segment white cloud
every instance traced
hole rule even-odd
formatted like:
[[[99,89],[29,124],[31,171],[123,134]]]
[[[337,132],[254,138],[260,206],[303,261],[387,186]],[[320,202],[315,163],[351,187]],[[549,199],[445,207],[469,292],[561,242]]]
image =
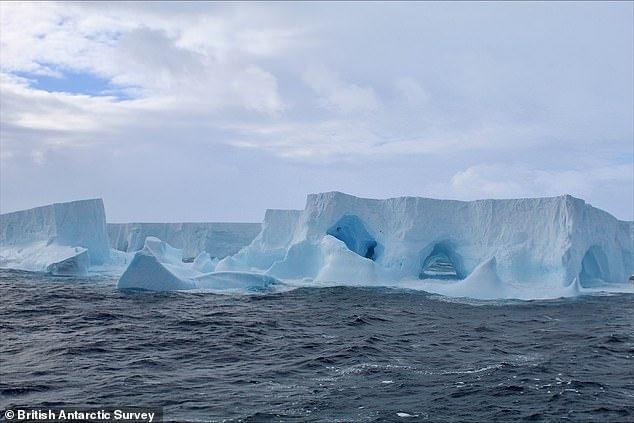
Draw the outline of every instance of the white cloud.
[[[277,156],[302,162],[354,160],[359,156],[366,156],[371,154],[370,150],[378,141],[377,136],[363,124],[354,124],[344,120],[327,120],[316,123],[291,123],[258,127],[246,126],[232,128],[239,136],[230,143],[236,147],[267,151]]]
[[[303,75],[304,80],[313,91],[318,95],[321,106],[329,110],[339,113],[345,114],[359,112],[369,112],[376,111],[380,106],[380,102],[374,90],[370,87],[364,87],[351,83],[344,82],[334,73],[322,66],[309,68]]]
[[[111,160],[111,171],[132,181],[138,168],[167,185],[182,176],[223,178],[216,170],[231,168],[232,179],[222,196],[234,201],[243,190],[288,192],[288,172],[304,182],[297,190],[326,189],[358,190],[363,183],[373,195],[416,194],[462,197],[552,195],[567,192],[593,199],[625,215],[631,210],[631,173],[634,101],[632,94],[632,5],[627,3],[577,5],[565,3],[503,6],[493,3],[484,7],[443,3],[379,4],[260,3],[94,2],[52,3],[4,2],[0,4],[0,144],[2,208],[26,199],[38,200],[59,189],[48,175],[73,182],[81,172]],[[37,79],[43,75],[79,85],[75,93],[46,91]],[[97,96],[81,88],[82,76],[107,82]],[[85,189],[113,184],[108,178],[93,184],[88,176]],[[133,197],[128,188],[117,186],[112,191]],[[209,163],[190,164],[205,158]],[[31,194],[21,194],[31,185]]]
[[[620,192],[625,188],[634,186],[634,177],[631,164],[624,164],[608,166],[600,166],[583,169],[535,169],[520,165],[504,164],[487,165],[483,164],[473,166],[456,173],[451,179],[451,191],[456,197],[467,199],[490,198],[515,198],[539,196],[553,196],[569,194],[586,199],[597,198],[602,203]]]
[[[102,127],[107,119],[107,114],[115,108],[120,107],[114,97],[100,97],[63,93],[51,93],[30,88],[23,79],[13,78],[3,76],[0,80],[0,89],[2,93],[0,100],[0,105],[3,111],[2,118],[2,129],[15,128],[22,128],[26,130],[44,130],[72,132],[94,130]]]
[[[395,80],[394,85],[397,95],[412,107],[423,107],[429,104],[431,99],[429,94],[418,81],[411,77],[400,77]]]
[[[170,20],[168,15],[149,13],[136,13],[124,7],[92,7],[80,4],[66,4],[4,3],[2,7],[1,23],[2,33],[1,59],[3,72],[30,72],[42,74],[59,75],[67,69],[92,73],[106,78],[116,85],[134,88],[130,92],[148,97],[164,96],[188,104],[207,108],[235,107],[270,114],[278,113],[285,106],[278,92],[275,76],[260,67],[254,59],[278,53],[290,47],[294,31],[274,28],[255,29],[237,26],[242,22],[233,22],[220,19],[197,19],[194,14]],[[33,21],[35,25],[23,25]]]
[[[475,152],[489,155],[516,149],[517,145],[509,141],[519,142],[526,148],[541,144],[539,128],[531,126],[506,126],[487,123],[478,127],[454,130],[442,127],[426,126],[398,127],[399,121],[386,122],[382,119],[346,119],[346,114],[337,118],[321,119],[317,121],[302,121],[282,124],[276,123],[259,123],[255,125],[244,125],[240,124],[227,126],[236,135],[229,143],[238,147],[266,151],[272,154],[289,159],[304,162],[376,160],[408,156],[428,156],[436,159],[448,156],[469,155]]]

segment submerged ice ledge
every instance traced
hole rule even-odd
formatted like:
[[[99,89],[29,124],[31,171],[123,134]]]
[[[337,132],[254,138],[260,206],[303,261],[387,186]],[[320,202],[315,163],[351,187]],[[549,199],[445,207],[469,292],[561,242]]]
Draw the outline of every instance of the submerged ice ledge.
[[[89,247],[85,239],[49,236],[58,230],[44,225],[36,230],[33,211],[18,212],[7,219],[2,215],[2,238],[0,267],[12,267],[47,250],[41,245],[25,250],[23,244],[45,241],[46,248],[59,245],[86,249],[92,270],[99,263],[93,263],[93,250],[110,252],[110,262],[122,272],[129,263],[119,282],[120,287],[159,290],[202,288],[215,289],[267,289],[280,283],[305,286],[344,285],[381,285],[423,289],[448,295],[481,298],[539,298],[575,295],[586,290],[623,286],[631,292],[633,285],[627,281],[634,271],[634,223],[622,221],[571,196],[529,199],[461,201],[408,197],[380,200],[360,198],[337,192],[309,195],[304,210],[267,210],[259,233],[246,247],[218,261],[205,250],[228,248],[226,244],[214,246],[214,238],[205,238],[205,249],[199,253],[202,238],[198,230],[148,227],[144,231],[163,230],[167,237],[176,237],[178,244],[185,249],[189,263],[183,263],[183,252],[131,225],[116,227],[118,242],[127,242],[125,250],[141,250],[136,253],[108,250],[107,232],[104,236],[99,229],[89,240],[102,239]],[[232,234],[230,228],[224,240],[244,239],[254,235]],[[71,261],[60,268],[73,269],[73,259],[69,256],[58,262]],[[99,222],[92,227],[105,227],[105,219],[92,212]]]
[[[63,203],[58,203],[26,210],[0,215],[0,267],[31,271],[38,271],[61,275],[86,275],[91,266],[108,264],[111,260],[106,230],[105,211],[101,198]]]

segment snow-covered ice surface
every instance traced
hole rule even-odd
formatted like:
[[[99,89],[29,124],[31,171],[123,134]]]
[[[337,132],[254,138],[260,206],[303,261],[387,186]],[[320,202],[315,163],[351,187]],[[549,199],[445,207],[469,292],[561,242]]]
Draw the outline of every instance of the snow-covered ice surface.
[[[0,215],[0,267],[24,270],[45,272],[62,275],[86,275],[91,265],[103,265],[111,261],[107,235],[104,206],[101,198],[63,203],[59,203]]]
[[[136,252],[143,248],[146,237],[156,237],[168,243],[172,246],[183,250],[183,254],[186,259],[192,259],[196,257],[202,252],[206,252],[212,257],[222,258],[234,254],[253,240],[261,230],[261,225],[257,223],[235,223],[209,222],[207,223],[107,223],[107,229],[111,247],[117,250],[127,252]]]
[[[326,286],[339,285],[384,285],[426,290],[446,295],[479,298],[552,298],[608,289],[633,292],[628,278],[634,271],[633,245],[634,223],[619,220],[579,199],[569,196],[530,199],[461,201],[408,197],[380,200],[359,198],[337,192],[308,195],[306,207],[301,211],[268,211],[260,233],[251,244],[236,254],[219,261],[216,270],[259,271],[298,285]]]

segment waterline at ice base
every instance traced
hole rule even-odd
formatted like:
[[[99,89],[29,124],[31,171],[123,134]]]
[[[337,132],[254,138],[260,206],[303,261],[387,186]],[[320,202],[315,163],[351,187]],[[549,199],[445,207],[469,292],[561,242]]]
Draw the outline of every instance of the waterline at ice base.
[[[337,192],[309,194],[304,210],[267,210],[258,235],[248,243],[249,237],[244,235],[234,238],[245,244],[242,248],[223,257],[205,250],[219,251],[212,236],[204,242],[187,243],[191,259],[184,258],[182,251],[157,237],[147,235],[140,251],[119,251],[109,247],[104,214],[94,210],[103,207],[100,200],[90,200],[93,207],[78,207],[83,201],[49,206],[60,210],[53,219],[41,208],[1,215],[0,267],[63,273],[96,273],[108,271],[119,276],[118,287],[153,290],[204,290],[237,292],[272,291],[302,286],[384,286],[423,290],[448,296],[487,299],[509,298],[530,299],[554,298],[599,292],[634,292],[631,276],[634,272],[634,222],[623,221],[572,196],[501,200],[456,201],[413,197],[404,197],[381,200],[360,198]]]

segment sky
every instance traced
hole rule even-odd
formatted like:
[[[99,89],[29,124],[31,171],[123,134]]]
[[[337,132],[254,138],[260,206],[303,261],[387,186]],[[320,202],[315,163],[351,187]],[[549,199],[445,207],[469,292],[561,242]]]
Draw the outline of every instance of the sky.
[[[306,194],[334,190],[365,197],[386,198],[406,195],[464,200],[574,195],[623,219],[634,220],[634,2],[352,3],[208,3],[196,2],[44,3],[4,2],[0,4],[0,209],[2,213],[55,202],[103,197],[109,221],[261,221],[266,208],[303,208]]]

